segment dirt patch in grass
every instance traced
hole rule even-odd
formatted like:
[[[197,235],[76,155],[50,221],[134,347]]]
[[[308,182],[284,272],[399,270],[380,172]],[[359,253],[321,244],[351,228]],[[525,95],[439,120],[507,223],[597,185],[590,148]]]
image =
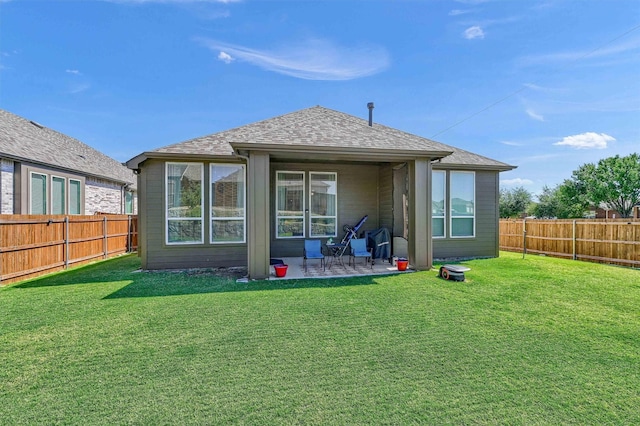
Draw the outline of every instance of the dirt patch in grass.
[[[246,267],[218,267],[216,268],[199,268],[177,269],[149,270],[140,270],[140,272],[149,273],[168,273],[183,274],[187,276],[212,276],[236,280],[248,276],[248,271]]]

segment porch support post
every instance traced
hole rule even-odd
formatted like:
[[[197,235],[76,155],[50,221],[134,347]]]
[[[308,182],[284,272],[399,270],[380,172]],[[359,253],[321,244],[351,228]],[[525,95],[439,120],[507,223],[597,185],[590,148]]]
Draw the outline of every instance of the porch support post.
[[[432,196],[432,182],[431,175],[432,169],[430,160],[419,159],[409,163],[409,227],[408,250],[410,264],[417,270],[429,270],[432,266],[432,256],[433,250],[431,221],[432,222],[431,200]]]
[[[269,157],[268,153],[250,152],[247,169],[247,227],[248,273],[250,279],[263,279],[268,278],[270,271],[270,213],[269,188],[270,184],[269,173]]]

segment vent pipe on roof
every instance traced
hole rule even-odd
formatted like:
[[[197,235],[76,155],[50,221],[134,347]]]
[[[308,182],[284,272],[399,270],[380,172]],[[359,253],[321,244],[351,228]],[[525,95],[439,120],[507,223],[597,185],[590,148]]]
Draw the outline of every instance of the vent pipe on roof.
[[[373,102],[369,102],[367,105],[367,106],[369,110],[369,126],[372,126],[373,122],[373,114],[374,104]]]

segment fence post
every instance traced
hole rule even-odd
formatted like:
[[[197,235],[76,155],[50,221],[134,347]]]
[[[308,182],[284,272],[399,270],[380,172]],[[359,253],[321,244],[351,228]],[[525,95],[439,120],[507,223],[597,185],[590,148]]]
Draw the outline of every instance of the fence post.
[[[128,215],[128,223],[127,242],[127,251],[129,254],[132,250],[131,251],[132,233],[131,224],[132,222],[131,215]]]
[[[107,225],[107,218],[106,214],[103,218],[103,227],[104,237],[103,244],[104,254],[104,258],[107,259],[108,255],[108,244]]]
[[[65,228],[65,233],[64,231],[65,239],[64,259],[65,265],[65,269],[68,269],[69,265],[69,217],[65,215],[65,222],[64,220]]]
[[[572,256],[573,260],[576,260],[577,259],[576,248],[576,221],[574,218],[573,222],[573,226],[572,233],[573,234],[572,239]]]
[[[526,250],[526,219],[527,218],[523,219],[523,259],[525,258]]]
[[[2,257],[0,257],[0,286],[2,283]],[[0,254],[1,252],[1,248],[3,247],[0,247]],[[0,223],[0,225],[2,225],[2,223]],[[1,229],[0,230],[1,233]],[[1,226],[0,227],[1,228]]]

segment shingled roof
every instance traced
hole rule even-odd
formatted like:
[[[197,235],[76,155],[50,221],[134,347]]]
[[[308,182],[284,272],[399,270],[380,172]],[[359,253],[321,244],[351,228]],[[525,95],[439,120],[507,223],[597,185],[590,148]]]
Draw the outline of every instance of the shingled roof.
[[[359,153],[363,158],[394,153],[400,153],[409,157],[428,157],[432,159],[440,159],[443,164],[471,165],[500,170],[510,170],[512,166],[425,138],[376,123],[369,127],[368,121],[354,116],[319,106],[305,109],[225,131],[189,140],[144,153],[128,162],[129,167],[135,168],[146,158],[174,156],[204,156],[219,157],[234,156],[236,149],[302,152],[312,153],[329,151],[333,153],[348,152]]]
[[[136,178],[132,171],[114,159],[73,138],[16,115],[0,108],[0,157],[47,166],[122,183],[126,183],[135,186]]]

